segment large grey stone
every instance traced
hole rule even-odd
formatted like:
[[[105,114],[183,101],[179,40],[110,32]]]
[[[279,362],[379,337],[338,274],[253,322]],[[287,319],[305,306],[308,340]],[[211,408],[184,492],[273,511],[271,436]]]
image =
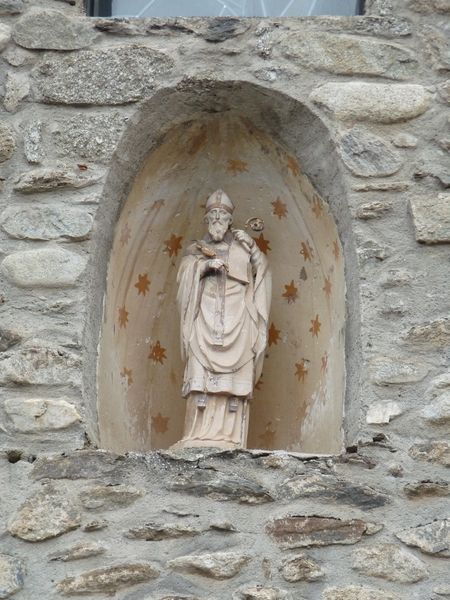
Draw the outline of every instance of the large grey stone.
[[[1,52],[5,49],[9,42],[11,37],[11,29],[8,25],[1,23],[0,24],[0,52]]]
[[[442,557],[450,557],[450,519],[441,519],[425,525],[402,531],[396,534],[399,539],[407,545],[419,548],[424,553]]]
[[[238,590],[232,597],[233,600],[285,600],[288,596],[287,592],[278,588],[271,587],[267,587],[260,585],[250,587],[246,586]],[[296,600],[303,600],[297,594],[296,596]]]
[[[417,347],[417,346],[431,350],[438,348],[446,348],[450,341],[450,318],[445,317],[416,325],[415,325],[409,329],[403,337],[404,341],[405,341]]]
[[[82,479],[95,479],[100,478],[108,481],[112,479],[122,479],[125,473],[126,467],[124,457],[116,454],[99,450],[85,450],[66,455],[56,456],[43,456],[35,461],[32,475],[34,479],[69,479],[73,480]]]
[[[126,122],[125,118],[118,113],[97,114],[89,117],[80,113],[74,116],[54,123],[51,130],[51,137],[59,156],[64,157],[79,158],[95,162],[108,162],[116,148]]]
[[[366,416],[366,422],[369,424],[387,424],[394,418],[402,414],[403,410],[397,402],[393,401],[389,401],[387,402],[381,402],[372,404],[368,409]]]
[[[339,151],[343,161],[347,168],[355,175],[361,177],[380,177],[392,175],[398,171],[402,165],[402,161],[397,152],[391,149],[390,145],[382,139],[359,128],[355,127],[342,134],[339,141]]]
[[[18,73],[7,73],[5,83],[5,94],[3,100],[4,107],[8,112],[15,113],[18,109],[21,102],[23,100],[27,97],[30,91],[30,84],[28,74],[26,73],[16,72]]]
[[[352,557],[352,567],[367,576],[379,577],[391,581],[403,583],[415,583],[429,576],[425,564],[411,553],[399,546],[394,544],[379,544],[367,547],[359,548],[357,552],[353,552]]]
[[[160,540],[195,536],[200,534],[201,530],[190,525],[181,523],[166,523],[162,524],[154,523],[147,523],[141,526],[130,529],[124,536],[128,538],[149,541],[160,541]]]
[[[0,121],[0,163],[4,162],[9,159],[10,159],[16,147],[15,134],[13,130],[10,126],[3,122],[2,124]]]
[[[0,554],[0,599],[5,599],[10,597],[22,588],[24,584],[24,570],[23,563],[15,557],[4,554]]]
[[[237,552],[218,552],[196,555],[188,555],[179,557],[168,562],[168,567],[175,570],[190,573],[202,575],[214,579],[222,580],[231,578],[237,575],[250,560],[250,556]]]
[[[441,193],[434,196],[424,196],[413,198],[409,201],[414,225],[416,240],[421,243],[429,244],[444,243],[450,243],[450,194],[446,193]]]
[[[39,164],[44,157],[45,153],[42,144],[42,134],[43,126],[42,121],[38,120],[25,124],[24,131],[24,148],[25,156],[28,162],[34,164]]]
[[[89,239],[93,225],[93,217],[86,209],[50,206],[44,206],[38,207],[34,206],[29,208],[15,208],[11,207],[4,218],[3,227],[8,234],[19,239],[29,239],[44,240],[65,239],[73,241]]]
[[[266,531],[282,548],[286,549],[313,546],[322,546],[340,544],[356,544],[368,530],[368,524],[359,519],[343,520],[338,518],[317,516],[290,515],[282,518],[275,518],[267,524]]]
[[[59,550],[49,555],[49,561],[59,561],[66,562],[88,558],[106,553],[107,548],[105,545],[99,542],[91,541],[83,541],[63,550]]]
[[[34,74],[35,84],[44,102],[68,104],[87,104],[112,105],[134,102],[148,95],[154,87],[156,78],[170,71],[173,66],[173,60],[164,53],[145,46],[105,47],[94,51],[81,51],[75,54],[45,58],[41,64],[37,66]]]
[[[337,83],[329,82],[317,88],[311,93],[310,98],[313,102],[328,110],[341,120],[364,121],[379,123],[391,123],[409,120],[422,114],[429,108],[431,101],[431,95],[422,85],[404,84],[385,84],[358,82]]]
[[[79,422],[81,418],[74,406],[65,400],[61,399],[30,399],[6,398],[4,405],[4,410],[14,430],[24,433],[37,433],[41,431],[52,431],[66,428]]]
[[[24,173],[19,176],[14,185],[14,190],[24,193],[32,193],[45,192],[55,190],[62,188],[83,188],[91,185],[97,182],[100,178],[101,174],[95,171],[89,170],[83,170],[67,165],[58,165],[54,167],[45,167],[32,170]]]
[[[0,327],[0,352],[3,352],[14,346],[19,343],[22,339],[21,334],[16,330],[11,328],[5,327]]]
[[[12,237],[17,239],[46,240],[66,239],[75,241],[88,239],[93,225],[93,217],[85,210],[79,208],[48,206],[9,206],[3,213],[1,223],[2,228]]]
[[[322,595],[323,600],[402,600],[399,596],[395,594],[378,589],[376,589],[360,586],[348,586],[344,587],[337,587],[327,588]]]
[[[140,583],[149,581],[158,577],[159,572],[151,563],[145,562],[137,563],[124,563],[96,569],[84,572],[74,577],[68,577],[59,582],[56,589],[64,595],[74,595],[104,593],[113,594],[118,590]]]
[[[70,18],[59,11],[47,9],[31,8],[19,19],[15,26],[13,36],[15,43],[28,49],[49,50],[76,50],[89,45],[99,36],[87,18]]]
[[[409,0],[408,4],[408,8],[415,11],[419,13],[428,14],[439,13],[443,14],[450,13],[450,0]]]
[[[317,473],[309,475],[302,475],[286,480],[278,489],[279,497],[291,500],[299,498],[317,498],[318,501],[325,501],[338,502],[358,507],[365,510],[385,505],[390,500],[387,496],[368,486],[364,486],[341,479],[333,475]]]
[[[24,385],[72,385],[78,388],[81,384],[81,360],[79,356],[62,347],[49,344],[36,343],[24,348],[6,353],[0,360],[0,383]]]
[[[293,557],[285,559],[282,563],[280,570],[282,577],[289,582],[306,581],[310,582],[319,580],[325,577],[325,573],[319,564],[310,557],[302,553]]]
[[[184,473],[180,473],[176,479],[169,485],[169,489],[199,496],[206,496],[220,500],[235,500],[243,503],[254,504],[258,504],[272,501],[273,499],[269,491],[260,484],[239,475],[231,475],[204,469],[195,469]]]
[[[100,486],[91,487],[81,491],[79,495],[82,506],[89,510],[113,510],[131,505],[145,494],[144,490],[138,489],[132,486],[124,485],[109,486],[99,485]]]
[[[448,482],[441,480],[421,480],[423,481],[414,482],[406,484],[404,488],[405,494],[411,499],[419,499],[425,497],[444,497],[450,495],[450,486]]]
[[[285,57],[297,61],[308,69],[325,71],[333,74],[348,75],[382,76],[394,79],[405,79],[410,77],[415,73],[417,65],[416,59],[412,52],[396,44],[376,41],[349,35],[335,35],[330,33],[301,31],[286,35],[280,45],[280,50]]]
[[[362,220],[367,220],[376,219],[383,216],[392,210],[393,206],[392,201],[383,199],[361,204],[356,210],[356,217]]]
[[[412,383],[423,380],[429,372],[429,367],[422,362],[416,362],[379,356],[371,360],[369,367],[371,381],[377,385],[383,386],[386,385]]]
[[[11,282],[20,287],[29,288],[35,287],[54,288],[74,286],[86,267],[86,258],[80,255],[64,249],[52,247],[21,251],[8,255],[1,265],[0,270]]]
[[[24,0],[0,0],[0,16],[7,15],[14,15],[22,13],[25,8]]]
[[[31,542],[37,542],[56,537],[81,526],[81,516],[78,508],[63,492],[58,490],[51,484],[47,484],[40,490],[27,499],[22,505],[8,526],[9,533],[15,537]]]
[[[433,441],[414,444],[409,450],[409,455],[414,459],[421,460],[442,465],[450,468],[450,443],[444,440],[440,441]]]
[[[446,425],[450,423],[450,391],[446,391],[428,403],[421,412],[421,414],[424,420],[432,424],[441,425]]]

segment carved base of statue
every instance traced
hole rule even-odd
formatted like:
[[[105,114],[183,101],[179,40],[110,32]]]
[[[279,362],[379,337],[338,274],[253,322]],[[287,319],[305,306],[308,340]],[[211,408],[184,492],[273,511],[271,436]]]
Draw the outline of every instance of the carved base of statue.
[[[249,400],[238,397],[221,394],[207,395],[197,392],[190,394],[186,401],[186,413],[184,431],[184,437],[172,447],[176,449],[195,447],[214,447],[222,449],[246,448],[249,419]]]

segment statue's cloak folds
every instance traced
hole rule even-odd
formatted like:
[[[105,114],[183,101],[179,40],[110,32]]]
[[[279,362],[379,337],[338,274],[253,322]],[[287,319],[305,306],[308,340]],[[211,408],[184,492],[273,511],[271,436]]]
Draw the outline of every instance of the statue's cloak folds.
[[[201,278],[203,263],[209,259],[196,244],[189,246],[181,262],[177,278],[178,286],[177,301],[181,317],[181,354],[186,364],[182,394],[186,396],[193,391],[209,393],[221,393],[244,397],[251,397],[254,386],[260,378],[266,346],[271,294],[271,279],[266,258],[259,250],[252,256],[244,245],[235,240],[230,232],[226,236],[227,250],[217,253],[217,258],[222,259],[228,266],[228,272],[210,272]]]

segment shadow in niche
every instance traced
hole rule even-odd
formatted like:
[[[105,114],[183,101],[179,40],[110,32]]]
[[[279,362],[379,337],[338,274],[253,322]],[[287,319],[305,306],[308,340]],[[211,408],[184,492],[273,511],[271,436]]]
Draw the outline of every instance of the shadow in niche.
[[[184,418],[184,401],[180,395],[183,367],[180,359],[179,320],[175,303],[177,269],[184,249],[191,240],[202,237],[204,204],[211,191],[223,188],[236,204],[235,225],[242,226],[249,217],[263,217],[266,226],[263,233],[254,236],[261,250],[266,253],[273,272],[273,294],[269,339],[262,379],[258,382],[250,414],[249,447],[310,452],[339,452],[341,448],[345,361],[344,335],[345,321],[345,287],[343,255],[336,224],[327,204],[314,188],[295,157],[270,135],[234,107],[224,112],[208,115],[202,114],[169,130],[159,146],[147,155],[123,206],[117,223],[109,262],[104,316],[99,349],[98,378],[98,403],[101,446],[118,451],[166,448],[181,438]]]

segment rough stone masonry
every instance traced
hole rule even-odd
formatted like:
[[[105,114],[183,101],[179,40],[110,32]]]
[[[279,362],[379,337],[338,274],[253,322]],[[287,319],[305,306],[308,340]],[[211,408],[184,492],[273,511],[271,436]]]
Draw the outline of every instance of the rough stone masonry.
[[[450,147],[450,0],[367,0],[365,16],[288,19],[88,19],[77,0],[0,0],[0,237],[1,312],[0,333],[0,597],[18,599],[82,597],[128,600],[280,600],[436,600],[450,596],[449,443],[450,405],[449,341]],[[360,310],[351,314],[361,343],[360,367],[345,414],[346,447],[340,456],[295,456],[279,451],[153,453],[119,456],[96,448],[95,393],[83,383],[91,358],[86,349],[90,292],[95,275],[94,239],[108,246],[107,222],[100,219],[106,181],[113,175],[125,191],[132,169],[123,155],[123,172],[109,173],[119,146],[142,107],[158,90],[208,87],[237,80],[282,93],[300,102],[323,121],[339,154],[358,266],[355,273]]]

